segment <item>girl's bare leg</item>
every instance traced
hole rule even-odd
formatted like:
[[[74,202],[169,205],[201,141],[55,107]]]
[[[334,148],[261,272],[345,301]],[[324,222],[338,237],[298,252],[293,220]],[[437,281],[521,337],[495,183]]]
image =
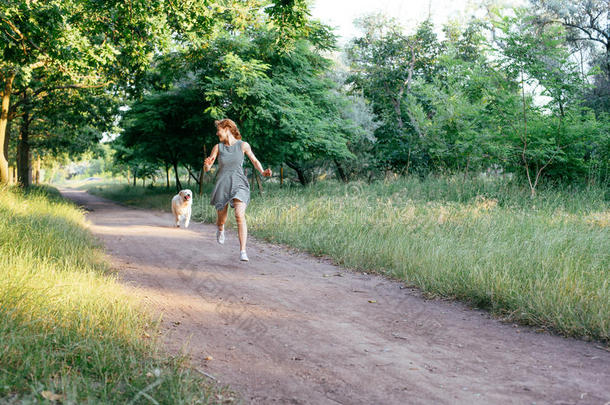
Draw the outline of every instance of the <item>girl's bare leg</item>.
[[[245,213],[246,205],[241,201],[237,199],[234,200],[235,217],[238,228],[238,232],[240,244],[240,251],[246,251],[247,233],[247,226],[245,217]]]
[[[217,213],[217,224],[219,232],[224,230],[224,224],[226,223],[228,212],[228,203],[222,210],[218,210]]]

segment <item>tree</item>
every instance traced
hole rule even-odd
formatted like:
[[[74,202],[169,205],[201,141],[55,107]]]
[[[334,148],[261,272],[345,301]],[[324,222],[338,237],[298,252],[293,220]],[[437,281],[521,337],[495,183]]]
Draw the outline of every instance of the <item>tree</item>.
[[[20,184],[28,185],[29,180],[29,168],[30,152],[36,152],[37,156],[66,154],[70,156],[76,156],[93,147],[101,140],[103,132],[110,131],[117,111],[117,102],[110,94],[99,89],[80,89],[78,90],[67,90],[61,93],[54,92],[41,99],[34,99],[28,100],[28,104],[23,106],[22,113],[15,115],[12,121],[13,127],[18,130],[19,136],[17,152],[17,158],[19,170]]]
[[[454,23],[444,26],[446,38],[439,46],[438,54],[431,68],[430,78],[422,77],[414,81],[413,86],[411,107],[412,115],[426,136],[421,145],[429,157],[428,170],[447,172],[463,171],[466,177],[471,170],[479,170],[497,163],[491,160],[492,138],[493,130],[486,113],[489,102],[488,93],[501,92],[493,78],[496,74],[490,67],[484,49],[484,38],[481,32],[484,26],[478,21],[470,21],[465,28]]]
[[[13,112],[21,108],[25,123],[29,118],[29,107],[33,101],[42,99],[52,93],[70,89],[97,88],[108,87],[112,81],[122,80],[126,83],[133,82],[133,76],[143,69],[160,35],[164,35],[157,12],[158,4],[145,5],[138,3],[133,7],[120,3],[99,2],[83,0],[52,0],[41,2],[21,1],[3,1],[0,16],[0,33],[3,39],[0,43],[3,55],[0,65],[0,80],[3,84],[3,105],[8,106],[0,121],[0,143],[6,139],[6,127],[11,114],[8,108],[12,94],[19,94],[19,100],[13,106]],[[6,157],[3,153],[0,162],[0,181],[6,182]]]
[[[438,55],[438,43],[430,22],[424,21],[413,35],[405,35],[396,20],[379,15],[372,15],[357,21],[363,31],[363,36],[355,39],[348,47],[347,52],[353,72],[348,81],[370,101],[373,111],[383,124],[376,130],[376,137],[382,149],[380,153],[385,156],[386,166],[408,170],[414,160],[426,160],[420,144],[426,134],[416,118],[413,109],[412,87],[416,79],[430,80],[433,74],[434,62]]]
[[[600,134],[595,132],[587,133],[578,130],[579,125],[590,126],[593,118],[582,110],[580,97],[583,86],[577,67],[569,60],[569,53],[565,46],[564,35],[560,26],[546,26],[542,29],[531,22],[531,18],[518,13],[517,17],[505,17],[494,23],[501,29],[503,36],[499,41],[501,69],[506,72],[507,77],[518,83],[520,88],[519,103],[521,107],[520,117],[500,113],[503,119],[520,124],[513,125],[506,137],[513,144],[533,197],[543,174],[554,165],[573,166],[581,166],[587,152],[586,142],[595,141]],[[525,89],[538,84],[542,89],[541,94],[548,97],[549,102],[544,105],[536,107]],[[512,106],[508,111],[514,111],[517,98],[514,96],[506,98]],[[556,178],[567,177],[563,175]]]
[[[142,167],[146,163],[157,167],[161,165],[174,168],[175,178],[177,189],[181,189],[181,184],[178,174],[178,168],[181,164],[188,168],[195,167],[203,161],[203,145],[207,143],[209,151],[215,140],[215,132],[213,121],[209,116],[202,114],[204,109],[203,98],[197,89],[191,88],[179,88],[166,92],[152,94],[133,104],[132,108],[126,113],[122,124],[124,131],[116,142],[120,145],[117,157],[120,161],[132,163],[137,167]]]
[[[584,66],[580,67],[584,78],[593,74],[593,87],[585,96],[585,103],[596,111],[610,113],[610,2],[606,0],[556,0],[552,1],[546,0],[530,0],[536,13],[535,23],[539,26],[554,25],[562,25],[565,29],[565,39],[570,46],[573,54],[578,54],[583,65],[588,62],[592,69],[586,73]]]
[[[329,61],[319,54],[319,48],[307,40],[297,40],[289,53],[273,45],[278,41],[273,31],[259,30],[251,39],[245,36],[220,38],[201,64],[198,79],[209,106],[207,110],[215,119],[227,116],[235,119],[245,137],[251,144],[261,160],[274,164],[284,163],[295,171],[300,182],[304,185],[312,181],[312,169],[322,160],[339,160],[354,156],[347,147],[347,142],[352,135],[351,128],[342,117],[338,106],[341,102],[341,96],[335,90],[338,86],[323,75],[330,67]]]
[[[558,23],[562,25],[566,28],[566,40],[571,43],[576,44],[582,42],[594,43],[601,46],[606,57],[603,58],[604,72],[610,80],[610,26],[608,22],[610,18],[610,3],[606,0],[562,0],[558,1],[540,0],[530,0],[535,9],[539,10],[537,14],[538,19],[537,23],[541,25],[552,23]]]
[[[261,0],[235,1],[230,3],[202,0],[177,2],[158,0],[130,2],[114,2],[90,0],[55,0],[41,1],[19,0],[1,0],[0,21],[0,47],[3,57],[0,61],[0,88],[2,99],[2,113],[0,117],[0,145],[8,144],[7,126],[10,119],[20,110],[27,123],[28,107],[33,99],[41,99],[51,93],[69,89],[100,88],[127,96],[138,96],[143,90],[140,84],[148,69],[153,56],[171,46],[202,49],[220,32],[249,26],[267,6],[278,22],[274,29],[281,30],[281,21],[297,23],[303,19],[304,2],[298,1],[283,1],[276,4]],[[6,146],[0,152],[0,182],[8,181]],[[20,95],[19,101],[10,107],[11,97],[16,94]],[[23,143],[24,154],[28,147]]]
[[[348,148],[355,158],[350,157],[338,158],[333,160],[337,173],[337,177],[346,183],[355,178],[367,177],[371,179],[374,174],[375,159],[374,148],[376,139],[374,134],[379,124],[375,121],[375,117],[371,110],[371,106],[363,96],[354,92],[350,95],[337,97],[337,107],[342,118],[343,124],[349,126],[348,130],[351,134],[347,143]],[[334,91],[341,96],[346,89],[346,81],[349,73],[344,66],[339,67],[336,62],[335,68],[328,75],[338,88]]]

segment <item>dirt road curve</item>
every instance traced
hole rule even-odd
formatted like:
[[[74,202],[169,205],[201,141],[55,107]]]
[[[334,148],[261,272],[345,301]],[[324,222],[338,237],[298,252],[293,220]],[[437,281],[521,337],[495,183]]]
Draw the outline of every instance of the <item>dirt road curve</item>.
[[[238,390],[246,403],[272,404],[610,404],[610,353],[598,344],[551,336],[491,319],[486,313],[469,309],[458,303],[423,300],[418,292],[380,277],[351,272],[312,257],[260,242],[249,242],[250,263],[239,263],[236,233],[228,231],[226,245],[216,244],[214,226],[194,223],[188,230],[172,228],[172,217],[167,213],[126,208],[80,191],[64,189],[62,194],[87,208],[91,231],[102,240],[123,281],[137,294],[142,295],[153,313],[162,314],[167,348],[174,353],[184,350],[191,354],[193,366]]]

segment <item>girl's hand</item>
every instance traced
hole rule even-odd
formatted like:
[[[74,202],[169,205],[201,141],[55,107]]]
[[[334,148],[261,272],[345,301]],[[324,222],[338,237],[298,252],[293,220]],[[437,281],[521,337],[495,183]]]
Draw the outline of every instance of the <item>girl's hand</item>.
[[[213,157],[209,157],[204,160],[204,171],[209,171],[214,162],[214,158]]]
[[[272,172],[270,168],[269,168],[264,171],[263,171],[262,175],[265,177],[270,177],[272,176]]]

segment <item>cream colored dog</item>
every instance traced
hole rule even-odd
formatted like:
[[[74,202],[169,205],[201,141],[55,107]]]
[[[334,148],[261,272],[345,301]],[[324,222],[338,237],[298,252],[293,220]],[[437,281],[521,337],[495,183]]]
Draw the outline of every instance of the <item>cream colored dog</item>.
[[[188,189],[184,189],[172,198],[171,204],[173,215],[174,213],[176,227],[180,227],[180,221],[184,218],[184,227],[188,228],[190,221],[191,214],[192,196],[192,192]]]

